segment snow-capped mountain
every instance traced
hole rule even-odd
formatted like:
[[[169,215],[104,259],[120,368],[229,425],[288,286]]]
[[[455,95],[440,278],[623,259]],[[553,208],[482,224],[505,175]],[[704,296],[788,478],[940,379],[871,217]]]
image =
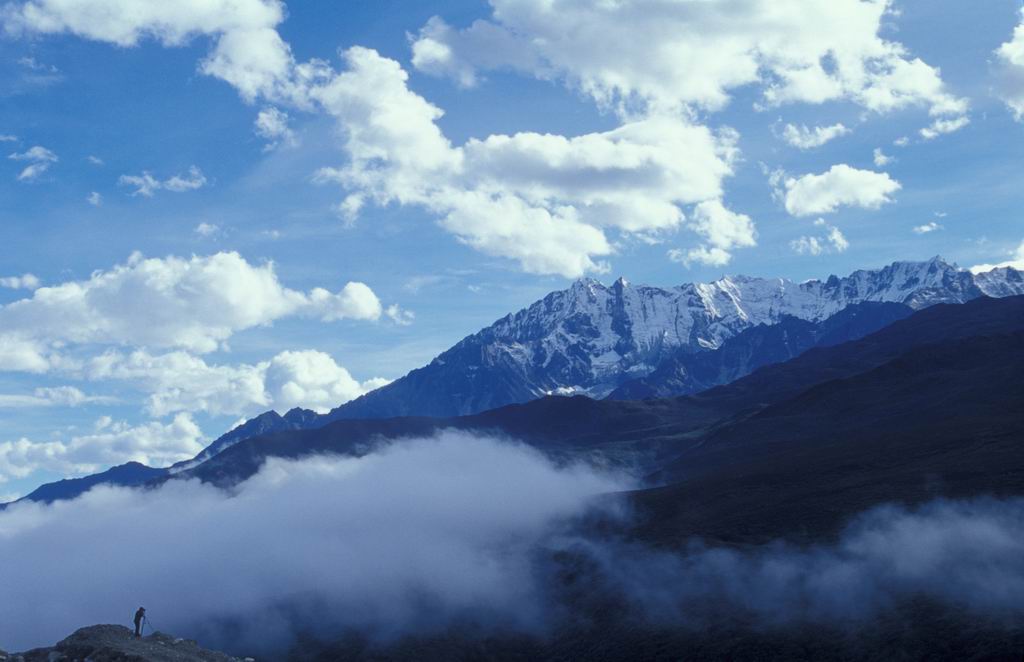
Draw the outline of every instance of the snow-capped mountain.
[[[582,279],[462,340],[427,365],[386,386],[334,410],[327,418],[364,418],[409,415],[451,416],[472,413],[553,393],[580,393],[602,398],[625,381],[650,374],[663,359],[682,350],[697,352],[716,348],[737,333],[760,324],[775,324],[786,316],[819,322],[852,304],[866,301],[902,303],[916,309],[939,303],[961,303],[985,295],[1000,297],[1024,293],[1021,272],[1006,268],[975,275],[937,257],[925,262],[897,262],[879,270],[859,270],[848,276],[796,283],[788,280],[738,276],[666,288],[632,285],[621,278],[609,287],[593,279]]]

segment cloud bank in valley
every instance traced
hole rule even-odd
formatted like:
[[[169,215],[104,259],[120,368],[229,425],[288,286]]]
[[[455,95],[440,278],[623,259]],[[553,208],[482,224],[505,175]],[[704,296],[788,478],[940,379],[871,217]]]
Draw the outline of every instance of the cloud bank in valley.
[[[289,642],[293,619],[308,619],[325,630],[353,627],[384,635],[447,623],[465,613],[526,628],[539,622],[543,600],[531,575],[531,547],[550,534],[552,526],[585,511],[592,496],[623,488],[621,480],[580,467],[558,468],[528,447],[448,432],[431,439],[388,445],[362,458],[323,457],[297,462],[271,460],[260,473],[229,494],[194,482],[171,482],[149,492],[101,487],[76,500],[48,506],[24,504],[0,514],[0,567],[5,568],[4,600],[0,604],[0,643],[9,650],[53,643],[84,624],[125,621],[139,604],[145,605],[161,630],[201,637],[210,644],[250,646]]]
[[[148,491],[99,487],[79,499],[50,506],[23,504],[0,514],[0,567],[5,568],[5,598],[0,606],[0,644],[13,649],[52,643],[78,627],[95,622],[127,622],[135,606],[145,604],[159,629],[200,639],[206,645],[249,651],[288,645],[300,630],[328,637],[350,628],[381,639],[437,631],[469,622],[491,630],[536,633],[561,626],[565,609],[611,598],[626,606],[639,623],[697,627],[723,615],[748,617],[768,627],[808,623],[856,626],[913,596],[994,617],[1024,615],[1024,500],[935,502],[913,511],[889,506],[863,515],[834,544],[800,548],[781,543],[746,551],[696,546],[672,553],[583,533],[571,524],[600,504],[606,514],[624,518],[626,510],[596,496],[629,487],[622,479],[579,466],[557,467],[536,451],[515,443],[448,431],[433,438],[384,445],[362,458],[320,457],[299,461],[271,460],[259,474],[228,493],[191,481],[176,481]],[[578,577],[570,604],[553,563],[567,564]]]

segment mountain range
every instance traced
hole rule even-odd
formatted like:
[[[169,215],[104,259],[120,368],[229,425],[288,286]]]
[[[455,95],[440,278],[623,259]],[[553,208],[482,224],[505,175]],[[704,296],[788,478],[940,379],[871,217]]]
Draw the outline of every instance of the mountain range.
[[[240,441],[209,460],[177,475],[228,488],[254,474],[269,457],[300,458],[324,453],[357,456],[370,452],[381,441],[427,436],[446,428],[500,434],[526,442],[559,461],[589,463],[628,470],[645,486],[631,495],[640,515],[636,535],[660,545],[680,545],[693,535],[728,543],[761,543],[780,537],[819,539],[835,534],[851,515],[887,501],[911,503],[942,497],[1024,494],[1024,454],[1019,452],[1024,433],[1024,384],[1017,378],[1024,363],[1024,296],[931,306],[859,340],[812,349],[787,362],[765,366],[737,381],[693,395],[641,401],[596,400],[583,396],[553,396],[468,416],[448,418],[406,417],[379,419],[341,419],[317,428],[269,433]]]
[[[741,379],[759,368],[799,357],[810,349],[837,345],[869,335],[919,311],[941,303],[959,304],[987,296],[1000,297],[1024,294],[1022,273],[1008,267],[974,275],[937,257],[925,262],[897,262],[879,270],[859,270],[848,276],[796,283],[783,279],[725,277],[711,283],[688,284],[667,288],[631,285],[621,278],[609,287],[585,278],[466,338],[420,369],[323,415],[304,409],[263,413],[219,437],[196,458],[167,468],[149,468],[132,462],[96,475],[43,485],[24,499],[47,502],[74,497],[98,484],[134,485],[191,472],[243,440],[317,429],[344,419],[379,419],[401,417],[459,418],[459,426],[475,420],[471,415],[552,395],[584,395],[590,398],[632,400],[693,394]],[[507,421],[495,425],[503,429],[517,426]],[[550,428],[551,419],[538,424]]]
[[[652,375],[665,360],[717,349],[744,330],[789,319],[821,322],[853,304],[868,302],[895,302],[916,310],[939,303],[962,303],[979,297],[1024,294],[1021,272],[1006,268],[978,276],[936,257],[924,262],[897,262],[878,270],[858,270],[848,276],[796,283],[782,278],[725,277],[710,283],[692,283],[666,288],[630,284],[621,278],[608,287],[592,279],[582,279],[464,339],[420,369],[331,411],[324,420],[402,416],[459,416],[553,394],[580,394],[602,399],[627,382]]]

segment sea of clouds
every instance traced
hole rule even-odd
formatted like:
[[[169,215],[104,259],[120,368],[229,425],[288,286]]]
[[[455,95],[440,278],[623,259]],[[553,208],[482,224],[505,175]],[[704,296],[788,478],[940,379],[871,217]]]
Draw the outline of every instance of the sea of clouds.
[[[154,489],[98,488],[75,500],[47,505],[24,503],[0,513],[0,647],[11,651],[52,644],[84,625],[106,622],[128,624],[136,607],[146,605],[154,628],[234,651],[287,647],[300,633],[326,637],[353,630],[378,639],[441,631],[457,622],[514,632],[548,633],[568,611],[551,565],[555,556],[587,560],[588,590],[611,592],[639,618],[658,624],[699,626],[719,613],[744,613],[773,626],[802,622],[857,623],[916,595],[991,615],[1024,616],[1024,500],[939,501],[911,510],[891,506],[873,510],[854,521],[836,543],[811,547],[778,543],[747,551],[695,544],[686,550],[660,551],[582,526],[585,517],[628,523],[629,512],[621,500],[597,497],[630,488],[628,479],[583,465],[559,466],[534,449],[506,440],[450,431],[428,438],[385,444],[364,457],[319,457],[295,461],[271,459],[258,474],[228,492],[194,481],[174,480]]]

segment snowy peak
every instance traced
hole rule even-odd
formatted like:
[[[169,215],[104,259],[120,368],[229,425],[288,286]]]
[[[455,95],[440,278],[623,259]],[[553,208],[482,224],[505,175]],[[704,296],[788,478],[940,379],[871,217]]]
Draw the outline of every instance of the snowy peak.
[[[810,321],[822,321],[850,305],[868,301],[901,303],[917,309],[940,303],[961,303],[986,294],[1001,296],[1024,293],[1019,272],[1012,270],[975,276],[938,256],[924,262],[896,262],[878,270],[858,270],[848,276],[796,283],[784,278],[725,276],[710,283],[693,283],[667,288],[633,285],[621,277],[609,287],[590,277],[577,280],[566,290],[557,292],[466,340],[471,343],[485,342],[505,360],[516,362],[525,372],[555,366],[568,367],[563,375],[546,374],[537,378],[547,383],[541,392],[570,388],[593,395],[603,395],[612,383],[626,375],[635,376],[651,370],[667,350],[688,346],[698,351],[715,347],[744,329],[761,324],[775,324],[786,315]]]
[[[408,415],[444,416],[469,414],[554,393],[578,393],[602,398],[627,381],[648,376],[670,357],[716,349],[742,331],[761,325],[774,325],[788,317],[818,323],[857,303],[890,302],[920,309],[939,303],[962,303],[985,295],[1001,297],[1024,293],[1020,271],[1003,269],[974,275],[938,257],[922,262],[896,262],[878,270],[858,270],[848,276],[799,283],[783,278],[725,276],[709,283],[690,283],[664,288],[633,284],[621,277],[608,286],[592,278],[582,278],[459,342],[425,367],[339,408],[331,417],[364,418]]]

